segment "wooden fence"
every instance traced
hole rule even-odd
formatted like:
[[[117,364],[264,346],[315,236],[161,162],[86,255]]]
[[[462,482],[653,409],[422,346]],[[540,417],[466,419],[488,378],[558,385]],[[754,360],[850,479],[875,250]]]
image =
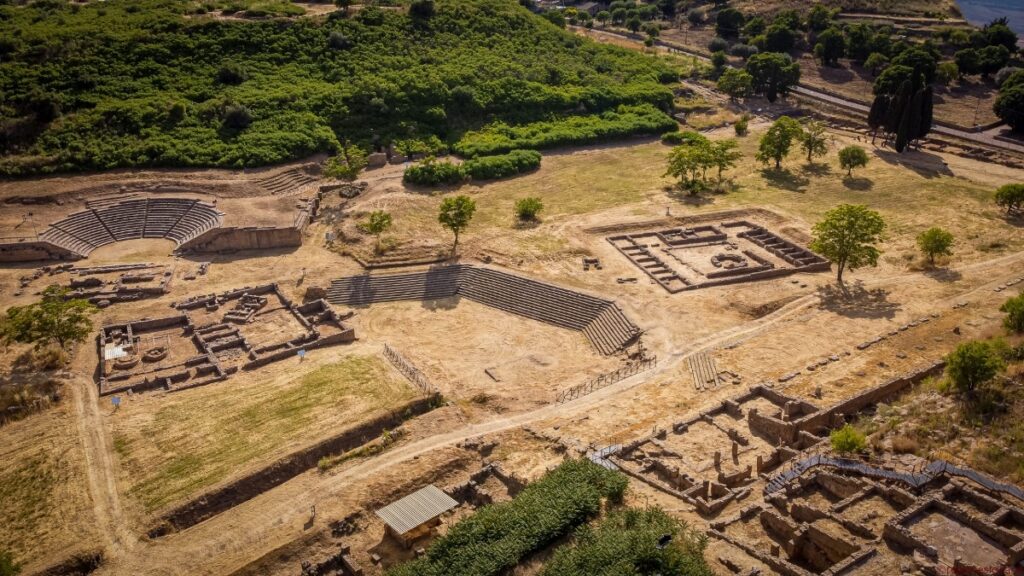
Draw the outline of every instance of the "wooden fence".
[[[428,395],[438,393],[437,389],[427,378],[421,371],[394,349],[385,343],[383,351],[385,356],[399,372],[400,372],[413,384],[420,389],[423,393]]]
[[[574,400],[627,378],[636,374],[653,368],[657,362],[656,357],[650,358],[631,363],[612,372],[602,374],[592,380],[557,393],[556,402],[562,403]]]

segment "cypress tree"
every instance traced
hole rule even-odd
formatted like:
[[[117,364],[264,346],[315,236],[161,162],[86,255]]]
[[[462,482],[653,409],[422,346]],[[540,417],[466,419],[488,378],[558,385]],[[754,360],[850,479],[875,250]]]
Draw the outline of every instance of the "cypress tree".
[[[930,85],[924,88],[924,94],[922,102],[921,119],[919,129],[916,136],[918,139],[926,136],[930,133],[933,123],[933,90]]]
[[[891,98],[887,95],[881,94],[876,96],[873,102],[869,113],[868,120],[869,127],[872,131],[872,143],[874,145],[877,132],[883,126],[891,103]]]
[[[913,96],[913,90],[911,81],[907,80],[901,84],[888,109],[885,121],[885,131],[890,134],[897,133],[908,105]]]
[[[908,102],[902,114],[896,134],[896,138],[894,146],[897,152],[902,153],[907,147],[917,136],[920,131],[925,90],[921,89],[916,91]]]

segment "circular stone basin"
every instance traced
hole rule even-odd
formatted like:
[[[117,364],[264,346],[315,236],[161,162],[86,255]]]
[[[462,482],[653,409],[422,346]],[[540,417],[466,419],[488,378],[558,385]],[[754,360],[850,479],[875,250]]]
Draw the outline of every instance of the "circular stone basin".
[[[127,370],[132,368],[136,366],[139,362],[138,356],[132,355],[119,358],[115,360],[113,365],[115,369],[120,370]]]
[[[167,357],[168,351],[166,347],[156,347],[146,351],[143,356],[143,362],[156,362],[162,360]]]

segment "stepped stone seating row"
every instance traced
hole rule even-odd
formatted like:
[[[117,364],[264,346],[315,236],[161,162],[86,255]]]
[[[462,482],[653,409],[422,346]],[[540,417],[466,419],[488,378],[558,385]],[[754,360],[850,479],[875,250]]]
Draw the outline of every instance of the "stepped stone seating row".
[[[317,180],[312,176],[300,169],[296,168],[281,173],[271,177],[259,180],[259,184],[273,194],[284,194],[290,191],[301,188]]]
[[[364,305],[376,302],[403,300],[426,300],[450,297],[456,294],[503,311],[561,327],[583,332],[602,354],[612,354],[639,336],[640,332],[613,302],[541,282],[490,269],[460,265],[434,269],[426,272],[383,276],[354,276],[332,281],[327,298],[332,303],[346,305]]]
[[[798,267],[803,267],[824,264],[825,260],[821,257],[762,228],[756,228],[746,232],[741,232],[738,236],[746,238],[757,244],[792,265]]]
[[[168,238],[180,245],[221,224],[221,214],[211,205],[193,199],[157,198],[131,200],[74,213],[54,223],[39,235],[40,239],[85,256],[97,247],[118,241],[145,238]]]

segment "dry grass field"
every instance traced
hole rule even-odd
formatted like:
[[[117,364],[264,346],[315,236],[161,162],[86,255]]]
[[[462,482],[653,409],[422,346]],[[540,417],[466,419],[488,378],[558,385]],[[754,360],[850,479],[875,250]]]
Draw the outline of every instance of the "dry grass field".
[[[62,556],[94,549],[100,536],[96,531],[84,457],[72,405],[67,400],[58,406],[0,428],[0,515],[0,550],[8,550],[30,568],[39,568],[51,562],[58,551]]]
[[[129,493],[149,513],[190,497],[252,469],[263,467],[288,453],[324,437],[331,436],[414,398],[414,390],[377,355],[351,355],[331,359],[325,358],[306,361],[303,367],[276,365],[255,376],[173,394],[137,395],[108,417],[116,451],[120,459]]]

